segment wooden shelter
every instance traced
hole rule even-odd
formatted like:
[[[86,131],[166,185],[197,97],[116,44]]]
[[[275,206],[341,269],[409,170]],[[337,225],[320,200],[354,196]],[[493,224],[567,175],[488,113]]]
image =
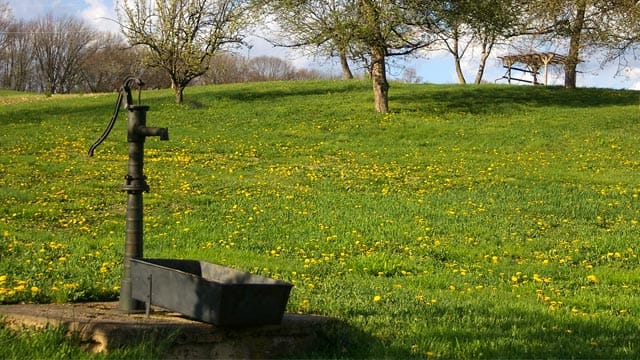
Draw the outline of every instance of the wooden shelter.
[[[540,84],[537,77],[540,73],[540,69],[544,66],[544,85],[547,85],[548,81],[549,65],[564,65],[566,57],[552,52],[543,52],[541,53],[534,53],[507,55],[499,57],[503,63],[503,67],[508,70],[502,78],[503,79],[507,79],[510,84],[512,80],[521,82],[532,83],[535,85]],[[512,71],[518,71],[524,73],[532,74],[533,78],[533,81],[515,77],[513,77]],[[518,64],[521,64],[527,67],[514,67]]]

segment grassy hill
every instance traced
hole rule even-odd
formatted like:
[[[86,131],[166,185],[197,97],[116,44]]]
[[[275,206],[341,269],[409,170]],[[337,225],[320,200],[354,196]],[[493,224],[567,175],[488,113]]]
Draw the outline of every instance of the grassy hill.
[[[145,170],[151,190],[145,197],[145,256],[200,259],[295,283],[287,311],[338,317],[347,325],[327,336],[332,345],[313,355],[318,357],[519,358],[631,358],[640,356],[637,331],[640,325],[640,277],[638,235],[640,228],[640,93],[631,91],[505,86],[391,85],[389,114],[375,115],[368,82],[318,81],[244,84],[187,88],[184,106],[175,106],[171,91],[142,91],[142,103],[151,106],[146,124],[169,128],[170,141],[146,140]],[[123,114],[110,135],[91,159],[85,153],[107,124],[117,95],[52,96],[0,93],[0,303],[106,300],[117,299],[123,252],[126,196],[119,191],[127,169],[126,122]]]

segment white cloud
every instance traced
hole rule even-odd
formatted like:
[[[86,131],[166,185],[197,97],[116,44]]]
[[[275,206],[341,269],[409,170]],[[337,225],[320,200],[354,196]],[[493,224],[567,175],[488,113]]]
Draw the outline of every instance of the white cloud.
[[[631,84],[628,88],[634,90],[640,90],[640,67],[635,67],[624,70],[624,74],[625,76]]]
[[[113,0],[84,0],[84,4],[85,8],[79,13],[80,17],[99,30],[113,32],[119,32],[119,27],[116,22],[116,18]]]

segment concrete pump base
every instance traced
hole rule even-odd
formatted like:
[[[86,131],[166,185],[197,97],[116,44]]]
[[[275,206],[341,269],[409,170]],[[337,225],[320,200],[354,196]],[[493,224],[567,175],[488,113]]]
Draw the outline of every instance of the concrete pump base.
[[[131,345],[137,342],[173,339],[171,347],[166,355],[167,359],[194,359],[265,358],[294,357],[298,354],[302,355],[318,346],[319,334],[329,326],[339,322],[335,319],[317,316],[285,314],[281,324],[245,327],[219,327],[211,324],[190,320],[177,313],[171,312],[155,307],[149,316],[145,314],[126,314],[118,311],[118,302],[94,302],[90,303],[47,304],[21,304],[0,306],[0,320],[7,326],[14,329],[29,327],[62,326],[79,337],[87,351],[96,352],[103,352]]]

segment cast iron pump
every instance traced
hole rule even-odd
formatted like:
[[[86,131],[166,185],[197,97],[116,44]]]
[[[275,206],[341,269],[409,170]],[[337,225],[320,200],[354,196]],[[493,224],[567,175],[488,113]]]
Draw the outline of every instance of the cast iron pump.
[[[131,295],[131,273],[130,258],[143,258],[143,202],[142,193],[150,191],[146,181],[146,177],[143,173],[143,163],[144,143],[147,136],[157,136],[162,140],[168,140],[168,128],[146,127],[146,112],[150,110],[148,106],[134,105],[131,94],[131,87],[134,83],[138,88],[138,103],[140,103],[141,88],[144,84],[140,79],[128,76],[120,90],[115,110],[110,122],[102,135],[89,149],[88,155],[93,156],[94,150],[107,138],[115,123],[124,97],[126,96],[125,107],[128,111],[128,170],[122,190],[128,193],[126,221],[126,235],[123,278],[121,283],[119,305],[121,311],[130,313],[144,310],[144,303],[133,299]]]

